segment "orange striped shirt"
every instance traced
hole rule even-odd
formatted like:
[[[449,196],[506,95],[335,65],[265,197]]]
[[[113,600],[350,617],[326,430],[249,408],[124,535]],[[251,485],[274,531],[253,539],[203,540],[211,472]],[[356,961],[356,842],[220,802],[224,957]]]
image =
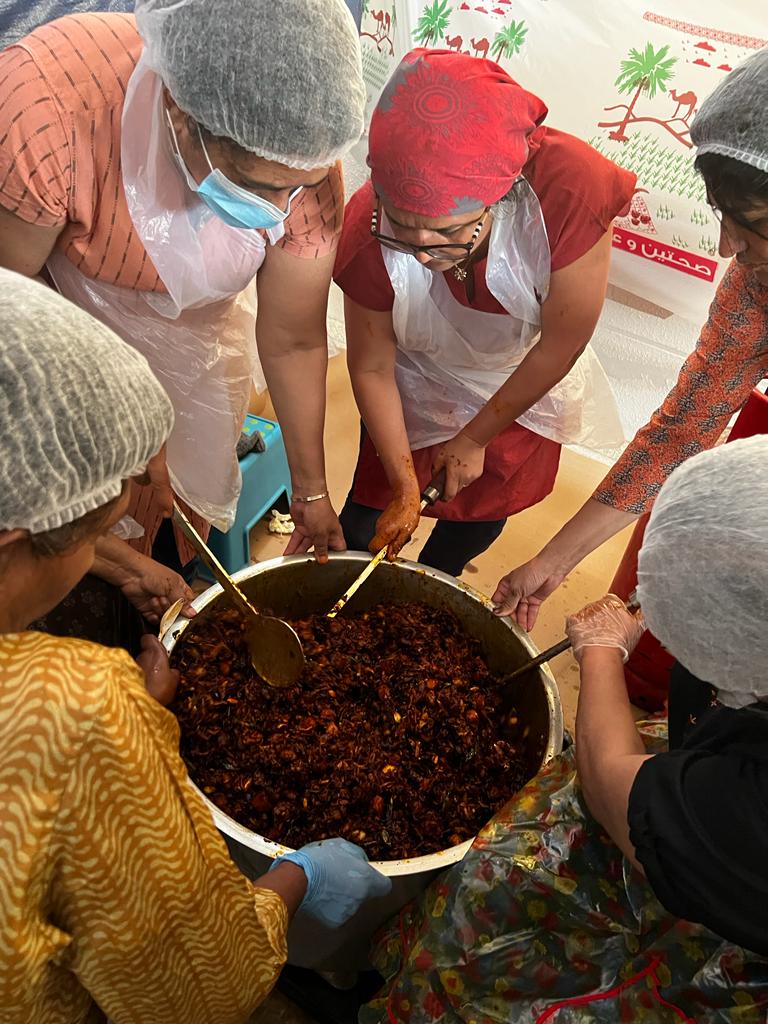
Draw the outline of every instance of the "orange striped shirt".
[[[166,291],[131,221],[122,182],[120,149],[122,112],[127,84],[143,47],[133,15],[110,13],[66,16],[41,27],[0,53],[0,206],[26,222],[43,226],[65,225],[57,245],[85,276],[133,290]],[[316,259],[335,251],[343,219],[343,181],[339,164],[318,188],[301,190],[285,223],[285,235],[278,245],[299,258]]]

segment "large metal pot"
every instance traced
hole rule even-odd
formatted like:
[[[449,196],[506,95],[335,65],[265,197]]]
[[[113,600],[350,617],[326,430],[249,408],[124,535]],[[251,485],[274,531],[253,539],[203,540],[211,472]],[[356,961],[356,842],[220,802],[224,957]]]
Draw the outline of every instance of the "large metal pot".
[[[479,640],[492,672],[507,673],[538,652],[528,636],[509,620],[493,616],[489,599],[453,577],[412,562],[401,560],[393,564],[385,562],[348,603],[348,612],[363,611],[379,603],[421,602],[451,610],[471,635]],[[299,914],[289,932],[289,961],[297,965],[336,971],[362,968],[367,962],[368,941],[373,931],[427,885],[437,872],[461,860],[471,845],[471,839],[457,846],[418,858],[375,863],[379,870],[393,879],[393,889],[387,898],[367,904],[343,929],[327,930]],[[327,611],[360,571],[370,556],[366,553],[347,552],[330,555],[329,563],[320,567],[312,557],[302,555],[283,557],[246,567],[234,577],[254,602],[280,616],[298,618]],[[562,713],[557,685],[547,667],[525,678],[515,696],[520,721],[527,728],[524,749],[531,777],[562,748],[563,734]],[[252,878],[264,873],[273,859],[288,849],[245,828],[216,807],[201,793],[240,868]],[[223,590],[216,584],[193,602],[199,616],[193,621],[178,619],[167,632],[163,643],[171,653],[178,637],[215,612]]]

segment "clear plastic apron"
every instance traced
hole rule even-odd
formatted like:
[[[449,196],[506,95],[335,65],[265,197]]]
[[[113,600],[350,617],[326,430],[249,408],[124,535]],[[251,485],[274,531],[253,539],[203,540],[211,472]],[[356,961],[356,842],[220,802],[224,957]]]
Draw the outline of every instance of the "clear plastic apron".
[[[486,284],[509,316],[473,310],[456,301],[441,273],[432,273],[411,256],[381,248],[395,296],[393,322],[398,346],[395,370],[411,449],[416,450],[450,439],[464,427],[511,376],[540,337],[540,306],[549,291],[550,251],[539,200],[528,183],[518,187],[515,205],[503,206],[492,222],[486,271]],[[564,444],[577,444],[597,452],[613,453],[624,437],[613,391],[596,356],[588,346],[569,373],[516,421],[540,435]]]
[[[232,228],[219,219],[187,188],[172,152],[162,111],[162,82],[141,57],[129,81],[123,113],[121,154],[123,183],[131,219],[169,294],[133,291],[87,278],[58,250],[46,264],[56,286],[63,295],[98,318],[145,355],[174,405],[175,425],[167,446],[168,465],[175,492],[214,526],[227,530],[234,520],[241,482],[235,451],[248,403],[252,379],[258,381],[261,373],[256,347],[256,274],[266,255],[266,239],[258,232]],[[283,225],[266,233],[270,243],[277,241],[284,232]]]

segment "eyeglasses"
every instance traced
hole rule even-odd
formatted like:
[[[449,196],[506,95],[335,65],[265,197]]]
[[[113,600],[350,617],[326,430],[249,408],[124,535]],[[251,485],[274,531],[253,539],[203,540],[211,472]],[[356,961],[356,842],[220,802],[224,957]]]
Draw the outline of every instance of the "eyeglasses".
[[[413,245],[392,237],[381,234],[379,230],[381,211],[381,203],[377,202],[372,213],[371,226],[371,235],[387,248],[399,252],[415,256],[420,253],[424,253],[436,260],[458,263],[468,258],[472,251],[477,241],[490,208],[486,207],[475,227],[468,243],[449,243],[438,246]]]
[[[707,201],[716,220],[728,235],[728,227],[723,223],[724,216],[743,229],[751,233],[762,240],[768,241],[768,236],[758,231],[751,223],[736,216],[730,212],[721,210],[709,197]]]

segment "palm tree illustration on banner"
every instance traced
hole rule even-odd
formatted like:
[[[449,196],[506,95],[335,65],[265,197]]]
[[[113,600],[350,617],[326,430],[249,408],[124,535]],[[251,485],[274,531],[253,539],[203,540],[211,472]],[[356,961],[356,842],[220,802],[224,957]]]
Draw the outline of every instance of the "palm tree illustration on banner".
[[[443,37],[448,26],[449,20],[453,9],[448,5],[450,0],[433,0],[432,4],[425,7],[413,32],[414,39],[418,43],[425,46],[432,46],[438,39]]]
[[[621,104],[603,108],[607,111],[624,109],[625,113],[619,122],[599,122],[597,127],[607,127],[616,129],[609,134],[610,139],[626,143],[628,139],[626,132],[628,125],[643,122],[655,123],[669,131],[679,142],[688,147],[692,145],[689,139],[687,122],[681,122],[686,126],[682,132],[672,127],[675,117],[666,120],[648,116],[636,116],[635,109],[638,101],[644,93],[650,100],[659,92],[667,92],[667,84],[674,76],[673,67],[679,58],[667,57],[669,45],[662,46],[657,52],[649,41],[642,52],[634,48],[630,49],[628,59],[622,60],[620,73],[615,81],[620,93],[634,93],[629,104]]]
[[[513,20],[510,24],[496,34],[492,42],[491,53],[495,58],[510,57],[517,53],[522,48],[527,30],[524,21],[517,22]]]

